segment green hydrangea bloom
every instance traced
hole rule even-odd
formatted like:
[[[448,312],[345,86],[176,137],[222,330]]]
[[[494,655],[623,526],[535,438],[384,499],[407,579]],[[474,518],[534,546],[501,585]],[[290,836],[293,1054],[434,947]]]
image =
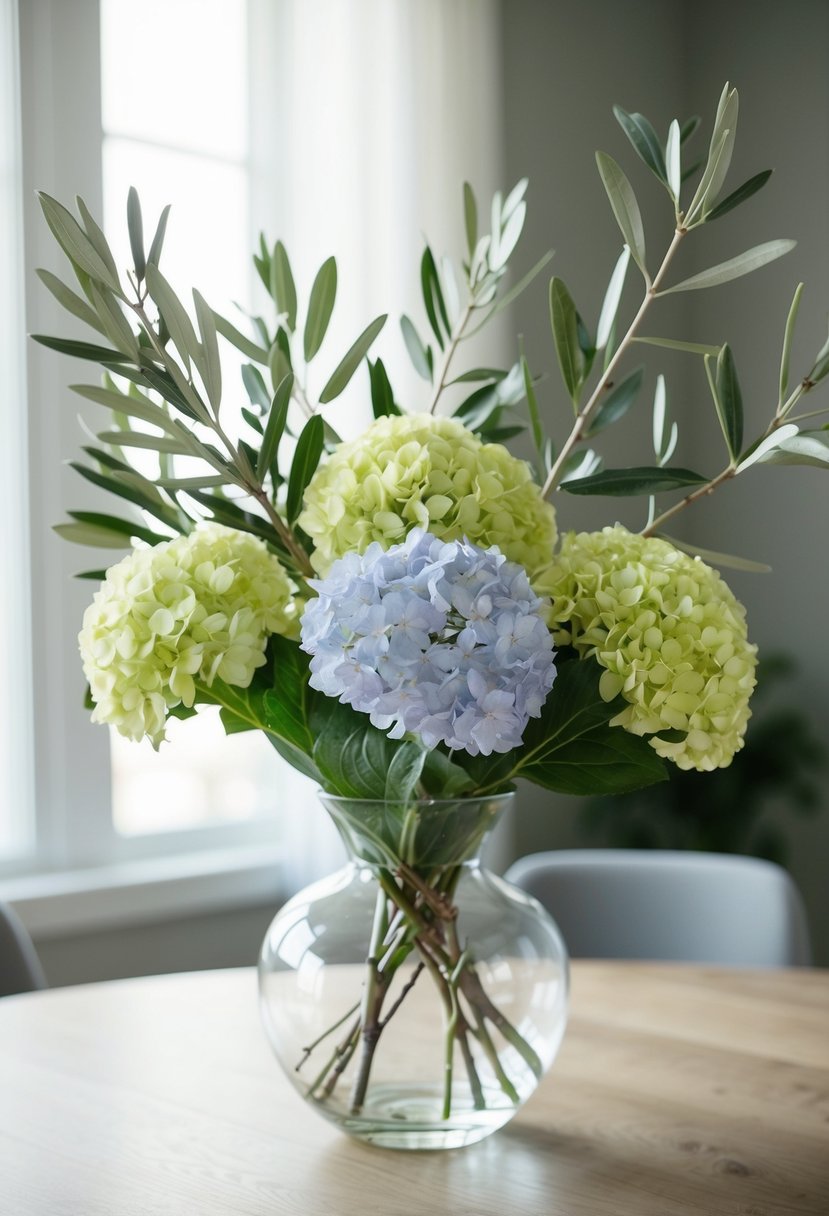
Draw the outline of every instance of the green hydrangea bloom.
[[[333,561],[349,552],[363,553],[373,540],[387,547],[402,540],[417,525],[444,540],[467,539],[484,547],[497,546],[511,560],[521,564],[531,576],[550,562],[556,538],[554,509],[544,501],[526,463],[513,457],[501,444],[484,444],[456,419],[419,415],[379,417],[357,440],[341,444],[316,473],[305,492],[305,506],[298,522],[316,545],[311,561],[317,571],[325,574]]]
[[[281,565],[258,538],[214,523],[201,523],[191,534],[148,548],[137,549],[111,567],[84,616],[78,643],[95,707],[91,719],[115,726],[121,734],[136,741],[147,735],[156,747],[163,739],[168,710],[182,704],[191,708],[195,699],[195,675],[209,685],[216,676],[235,687],[248,687],[256,669],[264,664],[267,638],[269,633],[297,634],[297,614],[292,585]]]
[[[750,713],[748,701],[756,682],[756,648],[747,641],[745,610],[716,571],[663,540],[630,533],[619,525],[596,533],[566,534],[554,565],[545,574],[538,589],[552,597],[551,627],[558,643],[574,646],[582,656],[593,655],[604,669],[599,690],[607,702],[621,693],[629,706],[612,721],[635,734],[648,735],[668,729],[684,732],[680,742],[649,741],[656,751],[684,769],[710,770],[727,765],[741,745]]]

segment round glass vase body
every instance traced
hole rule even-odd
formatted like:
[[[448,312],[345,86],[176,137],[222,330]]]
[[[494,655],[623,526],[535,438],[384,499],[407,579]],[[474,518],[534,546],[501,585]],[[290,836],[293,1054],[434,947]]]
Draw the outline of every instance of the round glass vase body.
[[[360,1140],[398,1149],[453,1148],[476,1142],[504,1125],[528,1098],[555,1057],[564,1032],[567,1010],[568,970],[566,950],[554,922],[538,902],[481,867],[478,858],[483,841],[514,794],[493,797],[400,803],[321,796],[349,850],[350,861],[335,874],[301,891],[280,910],[265,936],[259,962],[260,1007],[266,1032],[280,1064],[298,1092],[324,1116]]]

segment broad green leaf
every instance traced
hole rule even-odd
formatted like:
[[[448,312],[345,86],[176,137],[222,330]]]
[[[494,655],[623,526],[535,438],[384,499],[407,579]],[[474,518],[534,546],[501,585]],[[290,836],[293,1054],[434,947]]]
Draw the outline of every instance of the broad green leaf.
[[[464,182],[463,187],[464,221],[469,255],[473,256],[478,241],[477,226],[477,205],[472,188],[468,182]]]
[[[148,264],[146,270],[146,282],[151,297],[161,313],[175,347],[183,359],[189,364],[190,361],[197,362],[200,353],[198,340],[191,319],[169,283],[158,267]]]
[[[58,243],[75,266],[95,280],[103,283],[112,290],[120,293],[120,286],[117,279],[96,250],[93,243],[80,227],[69,211],[54,199],[42,192],[36,192],[47,223]]]
[[[293,375],[288,374],[277,387],[268,415],[256,467],[257,476],[261,482],[276,461],[279,444],[285,429],[294,381]]]
[[[798,427],[793,423],[789,423],[780,427],[753,445],[746,453],[743,458],[737,466],[736,472],[741,473],[754,464],[762,460],[765,456],[782,443],[799,434]]]
[[[201,350],[196,364],[205,387],[214,415],[218,417],[222,394],[222,372],[218,346],[217,331],[213,313],[198,290],[193,288],[193,297],[197,319],[201,336]]]
[[[390,801],[409,802],[413,796],[422,772],[427,752],[423,746],[413,741],[403,741],[392,758],[386,777],[385,798]]]
[[[339,796],[385,801],[387,775],[395,752],[400,744],[388,739],[385,733],[371,726],[367,715],[361,714],[331,698],[318,700],[311,722],[316,738],[313,754],[313,759],[323,776],[324,789]]]
[[[551,326],[555,348],[563,380],[574,406],[578,407],[585,371],[584,357],[578,339],[577,309],[566,286],[562,280],[554,276],[550,281],[549,298]]]
[[[131,362],[130,358],[119,351],[113,350],[82,341],[57,338],[44,335],[32,334],[32,339],[42,345],[66,355],[103,364],[117,364]]]
[[[310,758],[314,749],[315,737],[310,724],[311,705],[316,695],[308,686],[309,660],[296,643],[279,635],[273,635],[268,642],[268,658],[272,666],[272,687],[264,692],[263,701],[268,727],[286,741]]]
[[[660,144],[652,125],[644,116],[638,113],[628,113],[618,105],[614,105],[613,112],[617,120],[639,156],[662,184],[668,185],[668,181],[665,162]]]
[[[268,351],[243,334],[229,321],[214,311],[213,315],[217,331],[233,345],[249,358],[264,366],[268,366]]]
[[[782,405],[788,393],[789,371],[791,351],[797,317],[804,286],[802,282],[796,287],[786,322],[781,359],[779,381],[779,404]]]
[[[603,350],[607,344],[618,312],[630,258],[630,246],[625,245],[612,273],[602,306],[597,327],[596,346],[597,350]]]
[[[639,366],[609,392],[600,405],[583,434],[585,438],[591,438],[605,428],[620,419],[629,409],[638,395],[644,376],[644,366]]]
[[[408,353],[416,372],[426,381],[431,382],[433,365],[431,351],[422,341],[412,321],[404,314],[400,319],[401,330]]]
[[[646,255],[644,231],[640,211],[632,188],[625,174],[613,158],[602,152],[596,152],[597,165],[615,217],[625,240],[646,281],[650,282],[646,266]]]
[[[271,256],[270,271],[270,293],[276,302],[279,312],[286,317],[288,329],[293,333],[296,327],[297,305],[297,295],[294,281],[286,249],[281,241],[277,241]]]
[[[710,355],[714,357],[718,357],[721,346],[693,343],[664,337],[638,336],[631,339],[635,342],[700,355]]]
[[[803,432],[785,439],[760,457],[759,461],[766,464],[789,465],[809,465],[815,467],[829,468],[829,432],[823,431]]]
[[[706,222],[710,222],[726,214],[759,191],[766,183],[774,171],[770,169],[761,172],[749,179],[724,199],[706,214]]]
[[[289,476],[286,509],[288,522],[293,524],[301,511],[303,494],[317,467],[323,450],[324,438],[324,428],[321,416],[315,415],[308,420],[299,436]]]
[[[725,343],[716,361],[715,387],[716,391],[714,397],[719,419],[731,458],[735,461],[742,449],[743,433],[743,409],[741,392],[732,353],[729,345]]]
[[[131,538],[136,537],[152,545],[169,540],[169,536],[158,533],[147,527],[139,521],[129,520],[103,513],[86,511],[69,511],[68,514],[79,523],[98,527],[120,533],[122,538]]]
[[[659,536],[677,548],[694,556],[698,556],[701,560],[711,565],[744,571],[750,573],[767,573],[772,570],[769,565],[740,557],[724,554],[706,549],[696,545],[670,537],[660,532]]]
[[[678,203],[681,184],[681,155],[680,151],[681,135],[678,122],[675,118],[670,124],[665,154],[667,181],[670,191],[674,198]]]
[[[167,203],[162,210],[156,230],[150,248],[147,258],[148,264],[158,266],[162,252],[171,205]]]
[[[387,318],[387,314],[383,314],[370,323],[353,344],[330,377],[319,397],[320,402],[324,404],[336,398],[345,388],[383,327]]]
[[[562,488],[570,493],[583,495],[632,496],[665,492],[683,487],[704,484],[709,480],[704,476],[683,468],[636,467],[627,469],[607,469],[576,481],[562,483]]]
[[[128,190],[127,211],[128,234],[136,277],[139,282],[143,280],[146,266],[146,260],[144,246],[143,223],[140,201],[137,190],[132,186]]]
[[[454,752],[452,760],[436,748],[426,753],[421,779],[429,794],[434,797],[449,798],[470,791],[474,784],[473,779],[458,762],[461,754]]]
[[[540,718],[530,720],[513,774],[555,791],[581,796],[624,792],[668,779],[665,765],[645,738],[633,735],[619,726],[611,726],[610,721],[625,706],[621,699],[607,703],[599,695],[600,668],[593,658],[561,662],[553,688],[546,701]]]
[[[382,361],[378,358],[375,362],[368,361],[370,378],[370,387],[373,415],[376,418],[401,414],[401,410],[395,402],[392,387]]]
[[[678,292],[708,288],[725,283],[754,271],[788,253],[795,247],[796,241],[785,239],[779,239],[759,245],[735,257],[699,273],[675,285],[654,293],[659,296]]]
[[[43,269],[37,269],[36,274],[63,308],[101,334],[106,336],[104,328],[94,309],[80,296],[73,291],[51,272]]]
[[[450,337],[451,329],[437,269],[432,252],[428,246],[424,250],[421,260],[421,289],[425,308],[430,325],[440,348],[444,348],[444,339]]]
[[[311,291],[303,337],[304,356],[306,363],[310,363],[322,345],[330,320],[336,297],[337,285],[337,270],[335,257],[329,257],[320,268],[315,278]]]

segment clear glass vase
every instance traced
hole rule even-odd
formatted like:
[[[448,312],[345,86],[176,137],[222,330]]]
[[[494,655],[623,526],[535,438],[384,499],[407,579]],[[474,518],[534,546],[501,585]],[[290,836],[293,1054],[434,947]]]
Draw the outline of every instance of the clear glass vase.
[[[259,963],[261,1013],[276,1058],[300,1094],[324,1116],[355,1137],[382,1146],[403,1149],[453,1148],[476,1142],[504,1125],[528,1098],[555,1057],[566,1023],[568,975],[566,949],[552,920],[538,902],[481,867],[478,858],[482,842],[513,796],[402,803],[321,797],[349,849],[350,862],[332,876],[303,890],[281,909],[266,934]]]

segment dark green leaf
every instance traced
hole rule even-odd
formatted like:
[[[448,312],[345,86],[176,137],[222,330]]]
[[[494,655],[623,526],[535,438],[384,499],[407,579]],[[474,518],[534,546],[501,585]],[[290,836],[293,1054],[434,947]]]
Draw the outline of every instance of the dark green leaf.
[[[455,752],[452,760],[437,748],[426,753],[421,780],[430,795],[445,798],[450,798],[470,791],[475,783],[459,762],[461,753]]]
[[[155,532],[139,522],[127,520],[104,513],[84,511],[69,511],[68,513],[72,518],[80,523],[110,529],[128,538],[136,537],[145,541],[151,545],[169,540],[169,536]]]
[[[272,664],[272,686],[263,693],[263,703],[268,729],[310,760],[314,751],[315,737],[310,724],[311,705],[317,695],[308,686],[309,660],[296,643],[278,635],[272,635],[268,643],[268,657]]]
[[[736,460],[742,448],[743,436],[743,413],[742,396],[730,346],[726,343],[722,348],[716,363],[716,388],[715,401],[720,422],[731,457]]]
[[[277,387],[268,415],[261,446],[256,466],[257,475],[261,482],[276,461],[279,444],[285,429],[294,381],[290,373]]]
[[[324,440],[324,429],[322,417],[314,414],[306,423],[299,437],[289,476],[286,509],[288,522],[293,524],[301,511],[303,494],[317,467],[323,450]]]
[[[310,295],[303,340],[305,362],[309,363],[318,351],[325,337],[336,298],[337,284],[337,271],[335,258],[330,257],[322,265],[315,278]]]
[[[659,140],[650,122],[640,113],[628,113],[618,105],[614,105],[613,113],[638,155],[664,185],[668,185],[665,161]]]
[[[77,462],[70,462],[70,467],[91,483],[139,507],[179,533],[183,529],[175,511],[164,503],[139,489],[135,485],[89,468]]]
[[[383,314],[370,323],[354,342],[332,374],[321,393],[319,399],[322,404],[329,402],[342,393],[383,327],[387,318],[387,314]]]
[[[288,329],[293,333],[296,327],[297,305],[297,295],[293,277],[287,253],[281,241],[277,241],[271,257],[270,292],[276,303],[280,313],[285,315]]]
[[[759,173],[748,180],[714,207],[706,216],[706,222],[710,222],[725,214],[745,201],[760,190],[766,183],[774,171],[770,169]]]
[[[514,773],[546,788],[578,796],[622,792],[639,788],[668,779],[664,763],[645,739],[608,723],[625,706],[623,701],[603,702],[598,691],[600,668],[594,659],[580,659],[562,663],[539,719],[531,719]]]
[[[636,467],[627,469],[607,469],[576,481],[567,482],[560,487],[570,493],[583,495],[632,496],[646,494],[655,494],[687,486],[704,484],[708,478],[683,468]]]
[[[118,280],[118,273],[114,259],[105,235],[90,212],[84,201],[80,196],[76,196],[76,204],[84,226],[85,233],[109,271],[116,284]]]
[[[184,307],[164,275],[156,266],[148,264],[146,271],[146,282],[151,297],[163,317],[172,339],[180,355],[187,361],[192,360],[197,363],[200,353],[198,340],[191,320]]]
[[[467,245],[470,259],[473,255],[477,244],[478,236],[477,207],[473,190],[468,182],[464,182],[463,188],[464,216]]]
[[[52,337],[36,334],[31,334],[32,339],[40,344],[63,354],[104,364],[115,364],[131,362],[131,358],[121,352],[81,341]]]
[[[320,698],[315,705],[311,722],[316,738],[313,755],[314,761],[322,774],[326,791],[340,796],[373,800],[385,800],[387,775],[395,752],[400,744],[388,739],[385,733],[372,726],[367,715],[361,714],[331,698]]]
[[[217,340],[217,330],[212,312],[199,291],[193,288],[193,296],[196,314],[201,336],[201,348],[198,357],[195,361],[203,382],[215,417],[218,417],[222,394],[222,373]]]
[[[439,346],[443,349],[445,336],[449,338],[451,330],[437,269],[431,250],[426,246],[421,261],[421,286],[424,303],[429,322]]]
[[[566,286],[562,280],[554,276],[550,282],[549,297],[551,325],[555,348],[564,384],[575,406],[579,404],[580,392],[584,379],[585,361],[578,337],[578,320],[575,305]]]
[[[128,231],[132,257],[137,280],[140,282],[144,277],[146,262],[144,246],[143,223],[139,196],[135,187],[131,186],[128,191],[127,210]]]
[[[412,321],[404,314],[400,320],[401,331],[412,363],[417,373],[426,381],[431,382],[433,371],[432,349],[424,345]]]
[[[696,115],[688,119],[681,125],[680,134],[680,143],[684,144],[687,140],[691,138],[698,128],[701,122],[700,116]]]
[[[64,540],[90,547],[121,550],[130,548],[129,539],[122,531],[91,523],[77,522],[54,525],[52,530]]]
[[[373,414],[375,418],[386,416],[400,415],[402,412],[395,402],[392,387],[382,361],[378,358],[373,364],[369,359],[370,388]]]
[[[584,438],[590,438],[622,417],[632,405],[641,387],[644,375],[644,367],[640,366],[632,372],[609,393],[602,402],[584,433]]]

